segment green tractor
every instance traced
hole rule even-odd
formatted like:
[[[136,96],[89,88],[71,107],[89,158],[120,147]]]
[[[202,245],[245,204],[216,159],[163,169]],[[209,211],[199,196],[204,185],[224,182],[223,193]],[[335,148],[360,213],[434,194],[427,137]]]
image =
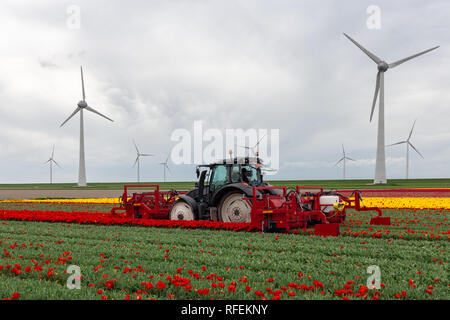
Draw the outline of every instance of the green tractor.
[[[251,197],[253,194],[253,187],[262,187],[270,185],[263,181],[262,161],[257,157],[239,157],[235,158],[225,159],[215,163],[207,165],[199,165],[196,170],[198,181],[195,188],[183,195],[179,195],[179,199],[174,203],[170,211],[169,219],[174,220],[208,220],[237,223],[242,222],[251,222],[251,208],[247,201],[243,200],[244,197]],[[274,189],[264,190],[271,194],[279,194],[281,191]]]

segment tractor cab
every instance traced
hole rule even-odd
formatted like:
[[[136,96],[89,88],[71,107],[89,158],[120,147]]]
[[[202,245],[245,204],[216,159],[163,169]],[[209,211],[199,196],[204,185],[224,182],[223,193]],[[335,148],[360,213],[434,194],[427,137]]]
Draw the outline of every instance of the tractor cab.
[[[203,195],[203,200],[208,202],[215,193],[225,187],[232,184],[241,184],[244,186],[264,186],[263,177],[261,168],[262,166],[262,160],[256,157],[235,157],[237,158],[225,159],[215,163],[207,165],[199,165],[196,170],[198,181],[196,184],[196,189],[197,187],[199,192],[198,196]]]
[[[198,181],[195,188],[187,193],[186,197],[191,197],[197,204],[199,219],[211,219],[223,221],[225,208],[223,203],[225,198],[236,199],[232,203],[224,205],[233,206],[233,213],[229,221],[248,221],[250,209],[242,200],[238,201],[237,197],[250,196],[253,188],[267,185],[263,182],[262,167],[262,160],[257,157],[236,157],[222,160],[208,165],[199,165],[196,170]],[[241,212],[245,212],[245,217],[240,216]],[[239,207],[234,206],[239,202]]]

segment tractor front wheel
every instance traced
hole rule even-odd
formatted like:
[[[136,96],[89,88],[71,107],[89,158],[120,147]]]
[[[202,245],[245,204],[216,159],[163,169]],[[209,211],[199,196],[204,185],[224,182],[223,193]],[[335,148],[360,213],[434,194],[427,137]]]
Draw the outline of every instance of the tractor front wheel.
[[[247,202],[243,198],[245,195],[238,193],[234,191],[227,194],[223,197],[221,201],[218,209],[219,217],[220,221],[227,222],[239,223],[244,222],[251,222],[251,208]]]
[[[191,206],[186,202],[182,200],[179,200],[175,202],[175,203],[172,207],[169,214],[169,219],[172,220],[185,220],[190,221],[195,220],[195,216]]]

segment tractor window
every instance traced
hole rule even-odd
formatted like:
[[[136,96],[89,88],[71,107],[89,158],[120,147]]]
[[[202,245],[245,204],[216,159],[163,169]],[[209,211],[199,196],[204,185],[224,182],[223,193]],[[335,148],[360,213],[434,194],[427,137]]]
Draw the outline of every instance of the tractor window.
[[[248,176],[245,178],[246,177],[242,177],[243,179],[243,181],[247,182],[251,185],[256,185],[260,183],[260,179],[258,171],[258,169],[252,166],[241,166],[241,173],[244,168],[244,172],[247,172]]]
[[[260,180],[259,176],[258,169],[252,166],[246,165],[233,165],[231,171],[231,182],[233,183],[244,182],[251,184],[249,185],[255,185],[259,184]],[[246,176],[244,177],[243,175],[245,172]]]
[[[233,167],[232,165],[231,176],[231,181],[232,183],[236,183],[241,182],[240,171],[240,166],[238,165],[234,165]]]
[[[211,179],[210,185],[210,189],[212,192],[218,189],[226,184],[228,179],[227,176],[227,167],[224,165],[220,165],[215,168]]]

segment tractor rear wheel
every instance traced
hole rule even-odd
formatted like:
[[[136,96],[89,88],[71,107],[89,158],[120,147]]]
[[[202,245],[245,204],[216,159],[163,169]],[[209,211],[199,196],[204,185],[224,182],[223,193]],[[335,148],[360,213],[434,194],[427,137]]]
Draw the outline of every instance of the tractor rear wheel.
[[[186,202],[182,200],[179,200],[175,202],[175,203],[172,207],[169,213],[169,219],[172,220],[185,220],[190,221],[195,220],[195,217],[194,212],[191,206]]]
[[[246,196],[236,191],[232,191],[232,192],[225,194],[220,203],[218,208],[218,212],[219,220],[225,222],[231,222],[235,223],[246,222],[251,222],[251,208],[247,202],[242,198]]]

